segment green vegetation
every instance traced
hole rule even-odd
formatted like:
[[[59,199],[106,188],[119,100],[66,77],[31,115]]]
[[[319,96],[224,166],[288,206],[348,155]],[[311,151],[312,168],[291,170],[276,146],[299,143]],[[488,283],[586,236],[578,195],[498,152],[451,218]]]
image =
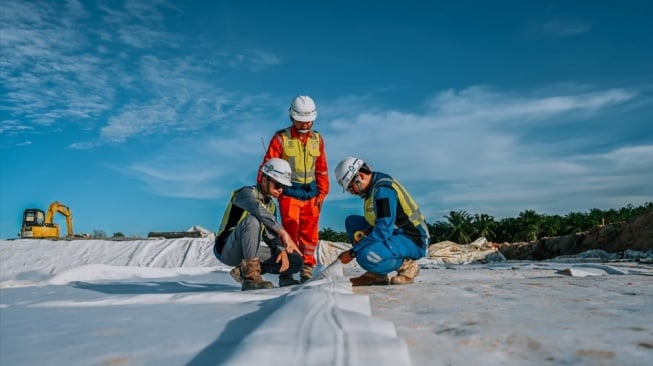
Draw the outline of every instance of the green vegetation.
[[[459,211],[452,211],[444,217],[446,221],[437,221],[428,225],[432,243],[448,240],[462,244],[466,244],[480,237],[484,237],[493,242],[514,242],[531,241],[543,238],[567,235],[588,230],[593,227],[625,222],[643,214],[648,210],[653,208],[653,203],[647,202],[643,206],[635,207],[630,204],[618,210],[614,209],[602,210],[595,208],[586,213],[572,212],[564,216],[556,215],[539,214],[532,210],[525,210],[519,213],[518,218],[506,218],[496,221],[492,215],[482,214],[471,214],[463,210]],[[319,232],[320,239],[339,242],[349,242],[345,232],[337,232],[329,227]]]
[[[323,240],[326,240],[336,242],[349,242],[346,232],[337,232],[334,230],[330,228],[326,228],[320,231],[319,232],[319,238]]]

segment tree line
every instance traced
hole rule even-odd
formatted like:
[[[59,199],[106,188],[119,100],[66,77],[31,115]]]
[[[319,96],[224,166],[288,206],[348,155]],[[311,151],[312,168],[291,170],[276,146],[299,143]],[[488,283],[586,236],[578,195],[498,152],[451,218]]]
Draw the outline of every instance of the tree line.
[[[467,244],[480,237],[484,237],[493,242],[528,242],[547,237],[562,236],[582,232],[594,227],[629,221],[653,208],[653,202],[648,202],[643,205],[636,207],[630,204],[620,209],[614,209],[602,210],[594,208],[587,212],[571,212],[565,215],[557,215],[539,214],[534,210],[525,210],[519,213],[518,217],[504,218],[497,221],[493,216],[486,214],[471,214],[464,210],[450,211],[448,215],[443,216],[445,220],[440,220],[433,223],[427,223],[431,237],[430,242],[435,243],[447,240],[462,244]],[[339,242],[350,242],[345,232],[338,232],[330,228],[325,228],[319,232],[320,239]]]

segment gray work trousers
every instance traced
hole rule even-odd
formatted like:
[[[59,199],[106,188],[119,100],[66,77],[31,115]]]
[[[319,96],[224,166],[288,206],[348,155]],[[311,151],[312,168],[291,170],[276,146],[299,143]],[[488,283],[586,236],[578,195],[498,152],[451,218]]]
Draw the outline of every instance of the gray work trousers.
[[[231,266],[236,266],[240,265],[243,259],[250,259],[258,257],[262,263],[272,258],[272,253],[269,247],[260,245],[261,235],[261,225],[258,219],[251,215],[249,215],[239,223],[238,223],[228,237],[219,259],[225,264]]]

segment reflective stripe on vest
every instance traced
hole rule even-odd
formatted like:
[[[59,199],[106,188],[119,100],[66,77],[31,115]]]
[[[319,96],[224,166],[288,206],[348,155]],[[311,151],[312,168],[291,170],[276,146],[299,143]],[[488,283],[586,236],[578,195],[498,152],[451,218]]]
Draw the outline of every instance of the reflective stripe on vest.
[[[402,229],[408,234],[429,236],[429,230],[424,217],[416,203],[412,197],[402,185],[394,179],[387,177],[382,177],[377,180],[372,188],[372,192],[365,198],[364,205],[364,213],[366,221],[374,227],[376,216],[374,209],[374,190],[378,187],[382,186],[391,187],[397,194],[398,200],[401,210],[397,210],[397,216],[395,222],[397,228]],[[419,226],[424,230],[420,233]]]
[[[311,136],[304,146],[299,139],[293,139],[291,133],[291,128],[287,128],[281,132],[283,147],[282,158],[288,161],[292,169],[292,181],[303,184],[312,183],[315,179],[315,160],[321,155],[320,150],[320,135],[317,131],[313,131]]]

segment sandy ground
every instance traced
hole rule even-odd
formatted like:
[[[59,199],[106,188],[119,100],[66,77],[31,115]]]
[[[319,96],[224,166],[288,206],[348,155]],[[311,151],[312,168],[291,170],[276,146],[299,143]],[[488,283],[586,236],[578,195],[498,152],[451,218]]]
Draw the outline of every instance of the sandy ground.
[[[561,273],[561,269],[570,268],[570,264],[508,262],[494,265],[445,266],[424,270],[413,286],[354,287],[354,293],[370,295],[373,315],[394,323],[400,336],[408,345],[414,365],[475,365],[481,358],[486,365],[554,364],[559,365],[646,365],[653,357],[653,266],[634,263],[610,264],[610,268],[616,268],[625,271],[641,271],[642,275],[605,275],[582,277],[574,277]],[[350,270],[348,274],[353,275],[361,271]]]

